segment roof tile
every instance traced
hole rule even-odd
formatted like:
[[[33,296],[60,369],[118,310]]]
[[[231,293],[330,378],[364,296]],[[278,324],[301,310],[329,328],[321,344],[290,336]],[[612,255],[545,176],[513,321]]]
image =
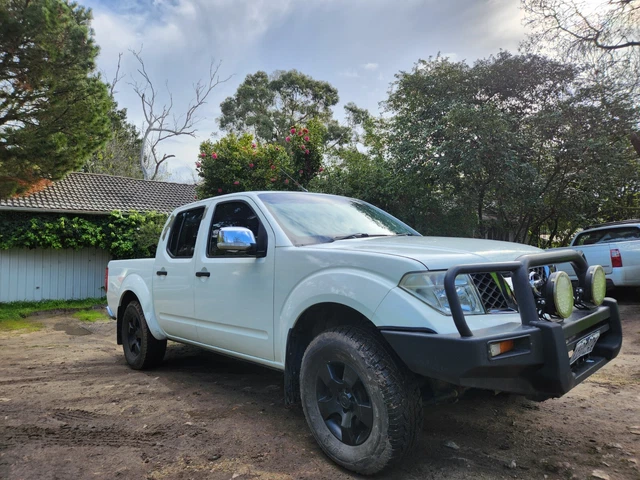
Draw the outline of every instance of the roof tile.
[[[72,172],[65,177],[42,190],[26,196],[0,200],[0,210],[4,207],[71,211],[86,212],[102,212],[106,213],[117,210],[155,211],[165,213],[169,213],[179,206],[195,201],[195,185],[155,181],[148,181],[124,177],[76,172]]]

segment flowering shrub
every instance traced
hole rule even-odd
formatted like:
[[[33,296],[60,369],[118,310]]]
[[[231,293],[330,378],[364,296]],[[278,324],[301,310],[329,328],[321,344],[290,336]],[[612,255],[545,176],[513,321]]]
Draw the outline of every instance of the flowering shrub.
[[[291,135],[286,137],[286,146],[273,143],[260,144],[249,134],[238,136],[231,134],[215,142],[205,141],[200,146],[200,152],[195,163],[196,170],[202,181],[198,188],[198,197],[203,198],[241,191],[266,190],[299,190],[299,185],[305,186],[321,171],[322,147],[326,133],[325,127],[318,122],[311,121],[306,127],[294,126],[290,128]]]

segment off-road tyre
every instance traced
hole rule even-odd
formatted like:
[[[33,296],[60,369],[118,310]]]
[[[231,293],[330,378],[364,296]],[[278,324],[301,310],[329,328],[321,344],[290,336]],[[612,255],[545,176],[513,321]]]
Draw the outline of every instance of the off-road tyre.
[[[361,327],[345,326],[331,329],[317,336],[306,349],[302,362],[300,378],[301,401],[307,422],[316,440],[322,449],[333,461],[347,469],[362,474],[374,474],[399,461],[413,449],[422,428],[423,412],[419,383],[379,334]],[[354,372],[359,379],[353,382]],[[367,409],[367,404],[372,408],[371,413]],[[350,427],[343,428],[343,421]],[[364,421],[357,417],[361,414]]]
[[[127,306],[124,312],[121,327],[121,335],[124,354],[127,362],[131,368],[138,370],[146,369],[154,367],[160,364],[163,360],[167,344],[167,340],[158,340],[153,336],[148,327],[141,305],[136,301],[132,301]]]

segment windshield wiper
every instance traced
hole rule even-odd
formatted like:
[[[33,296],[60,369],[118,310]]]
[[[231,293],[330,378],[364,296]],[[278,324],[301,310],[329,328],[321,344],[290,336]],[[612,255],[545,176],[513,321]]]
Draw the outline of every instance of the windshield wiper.
[[[390,235],[382,234],[377,234],[359,233],[356,233],[352,234],[333,237],[333,240],[340,240],[353,239],[362,238],[373,237],[388,236]]]
[[[398,234],[395,234],[395,236],[415,236],[415,234],[411,233],[402,233]]]

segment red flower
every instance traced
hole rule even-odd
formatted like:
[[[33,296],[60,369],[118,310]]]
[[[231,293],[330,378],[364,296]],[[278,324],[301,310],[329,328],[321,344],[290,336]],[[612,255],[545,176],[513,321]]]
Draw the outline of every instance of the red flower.
[[[309,136],[305,136],[304,139],[307,143],[310,139],[310,138]]]
[[[201,167],[201,163],[200,162],[196,162],[195,164],[197,168],[200,168]]]
[[[303,133],[307,134],[309,131],[307,128],[304,128],[303,131]]]
[[[271,178],[271,180],[270,178],[271,182],[275,182],[276,180],[276,178]]]
[[[253,168],[254,166],[253,162],[252,164],[251,162],[249,165],[250,168]]]
[[[309,149],[306,149],[305,152],[306,155],[309,155],[310,151]]]
[[[303,131],[301,129],[298,133],[299,136],[302,136],[303,135]]]
[[[287,179],[285,179],[284,183],[288,185],[289,184],[289,180]]]
[[[215,152],[211,154],[213,155],[211,155],[213,159],[217,159],[218,157],[216,153]]]
[[[300,145],[301,150],[305,150],[305,146],[304,145]]]
[[[322,168],[321,166],[318,171],[321,172],[324,170],[323,166]]]
[[[288,135],[285,139],[286,142],[290,142],[291,140],[291,139]]]
[[[296,132],[296,130],[293,126],[290,130],[290,131],[291,134],[295,134]]]
[[[235,182],[234,180],[234,185],[239,185],[240,183],[240,182],[236,180]]]
[[[222,189],[220,187],[218,190],[218,193],[222,193]]]
[[[276,146],[275,149],[277,151],[279,151],[280,150],[278,146]]]
[[[272,164],[270,167],[273,171],[274,170],[276,169],[276,166]]]
[[[254,148],[256,148],[256,144],[254,143],[252,143],[252,148],[256,149]]]
[[[206,155],[204,152],[200,154],[200,157],[204,158]]]

